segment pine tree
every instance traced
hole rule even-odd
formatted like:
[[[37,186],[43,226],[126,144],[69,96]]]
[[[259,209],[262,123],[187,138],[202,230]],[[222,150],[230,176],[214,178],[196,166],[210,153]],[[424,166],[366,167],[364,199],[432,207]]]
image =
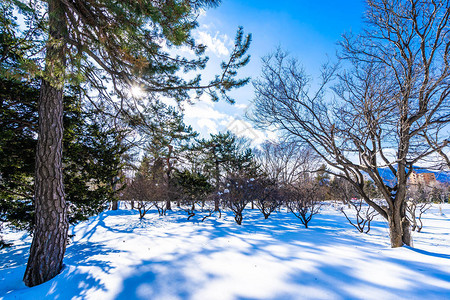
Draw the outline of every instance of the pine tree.
[[[203,168],[202,172],[208,176],[212,182],[216,193],[223,187],[223,183],[227,176],[239,174],[242,175],[250,176],[256,172],[257,168],[252,151],[251,150],[244,140],[240,139],[234,134],[228,131],[224,133],[211,134],[210,139],[203,139],[199,140],[196,147],[203,150],[203,155],[199,157]],[[215,200],[215,210],[220,211],[218,197]]]
[[[168,196],[166,204],[166,209],[171,210],[172,177],[175,170],[177,170],[178,166],[184,159],[185,153],[189,149],[190,141],[198,135],[192,128],[184,123],[183,115],[177,108],[165,104],[160,101],[152,101],[148,98],[149,104],[140,111],[134,111],[134,114],[130,117],[129,122],[136,130],[143,140],[143,150],[148,161],[153,167],[161,170],[160,177],[164,180],[168,190]]]

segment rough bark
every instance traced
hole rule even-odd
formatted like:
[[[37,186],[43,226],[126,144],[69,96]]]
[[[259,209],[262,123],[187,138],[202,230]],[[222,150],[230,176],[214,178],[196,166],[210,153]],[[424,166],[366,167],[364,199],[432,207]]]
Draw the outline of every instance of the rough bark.
[[[406,216],[406,211],[404,203],[400,207],[394,206],[394,208],[388,216],[388,220],[390,236],[391,247],[395,248],[396,247],[401,247],[404,245],[412,246],[411,227],[409,222]]]
[[[167,190],[169,191],[168,196],[166,202],[166,210],[172,211],[171,205],[171,201],[172,193],[171,194],[172,189],[171,182],[171,178],[172,172],[174,168],[170,160],[172,157],[173,147],[172,145],[168,145],[168,154],[166,158],[167,172],[166,171],[167,185]]]
[[[63,116],[63,94],[65,63],[64,43],[62,39],[64,35],[65,25],[62,4],[58,1],[48,1],[49,21],[49,40],[47,45],[45,74],[42,82],[38,108],[39,117],[38,136],[36,155],[35,194],[35,221],[34,234],[26,270],[23,279],[26,285],[30,287],[46,282],[56,276],[62,269],[68,234],[68,222],[66,214],[66,207],[63,183],[62,160]]]
[[[68,223],[66,215],[66,206],[63,187],[62,160],[62,137],[63,133],[62,116],[62,91],[52,87],[48,82],[43,81],[39,106],[39,136],[36,159],[35,200],[35,229],[28,262],[24,277],[24,281],[27,286],[33,286],[38,285],[51,279],[61,271],[68,233]]]
[[[111,210],[118,210],[118,200],[112,200],[112,203]],[[134,206],[132,202],[132,207]]]

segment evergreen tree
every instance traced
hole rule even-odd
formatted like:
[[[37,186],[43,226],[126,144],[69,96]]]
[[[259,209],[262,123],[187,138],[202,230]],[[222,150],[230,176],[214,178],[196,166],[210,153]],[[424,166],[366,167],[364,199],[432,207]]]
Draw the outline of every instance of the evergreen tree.
[[[248,144],[245,140],[239,138],[234,134],[229,131],[223,133],[211,134],[210,139],[202,139],[198,141],[196,148],[202,150],[202,155],[196,158],[200,160],[202,168],[201,172],[210,178],[216,193],[220,191],[226,178],[230,176],[236,176],[236,174],[250,178],[256,174],[258,169],[255,161],[253,153]],[[215,198],[215,210],[220,212],[219,203],[219,198]]]
[[[211,134],[210,139],[203,139],[199,141],[197,147],[203,150],[204,155],[201,158],[204,172],[209,175],[210,178],[214,180],[214,186],[219,189],[222,180],[229,174],[243,172],[249,174],[256,171],[256,165],[253,153],[246,141],[238,138],[237,136],[229,131],[225,132],[226,133]]]
[[[121,168],[121,156],[126,148],[116,140],[119,133],[109,129],[102,128],[92,113],[85,113],[81,110],[79,97],[73,95],[64,97],[65,112],[64,117],[64,173],[66,197],[68,204],[68,218],[70,223],[75,223],[103,210],[108,202],[115,197],[111,182],[114,177],[118,176]],[[0,78],[0,94],[1,98],[0,115],[0,173],[1,177],[0,186],[0,220],[23,229],[32,230],[34,211],[33,201],[37,118],[37,103],[39,95],[38,83],[23,83],[13,79]]]
[[[202,174],[192,172],[188,170],[180,171],[176,170],[174,174],[173,179],[173,186],[177,192],[176,198],[181,202],[187,204],[191,206],[189,213],[193,215],[193,212],[195,208],[195,203],[200,202],[203,204],[209,194],[212,190],[212,185],[208,182],[208,178]]]
[[[31,230],[33,215],[33,206],[32,202],[34,186],[33,185],[34,166],[36,142],[35,132],[37,124],[37,100],[39,92],[34,85],[24,85],[17,81],[0,78],[0,174],[1,178],[0,183],[0,221],[4,222],[8,221],[13,225],[20,228]]]
[[[172,177],[174,172],[182,161],[186,152],[189,148],[190,141],[198,135],[191,127],[186,125],[183,120],[183,114],[176,108],[165,104],[159,101],[152,101],[148,99],[149,103],[147,107],[143,108],[142,111],[135,112],[128,122],[136,128],[137,132],[144,141],[144,152],[147,160],[150,165],[161,170],[159,176],[164,180],[168,190],[168,196],[166,206],[167,210],[171,210]]]

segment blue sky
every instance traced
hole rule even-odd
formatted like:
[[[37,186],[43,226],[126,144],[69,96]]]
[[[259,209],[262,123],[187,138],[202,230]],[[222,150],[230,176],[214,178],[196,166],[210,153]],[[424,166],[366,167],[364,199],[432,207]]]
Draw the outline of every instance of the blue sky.
[[[320,66],[326,61],[334,58],[337,48],[336,44],[344,32],[358,32],[362,26],[365,4],[363,0],[334,1],[330,0],[314,1],[309,0],[285,1],[247,1],[226,0],[218,7],[207,11],[199,17],[200,26],[196,34],[197,39],[209,46],[210,65],[205,73],[206,77],[214,72],[221,60],[226,59],[227,49],[231,49],[237,26],[243,26],[246,32],[252,33],[253,39],[250,51],[252,59],[248,66],[241,71],[242,76],[250,76],[254,79],[259,75],[261,57],[271,52],[279,46],[300,60],[308,74],[313,77],[317,76]],[[243,117],[253,93],[252,84],[238,90],[232,94],[236,100],[236,104],[232,106],[223,102],[215,103],[204,101],[196,104],[192,107],[186,107],[186,121],[203,135],[231,129],[239,134],[259,140],[267,138],[267,134],[251,129]]]

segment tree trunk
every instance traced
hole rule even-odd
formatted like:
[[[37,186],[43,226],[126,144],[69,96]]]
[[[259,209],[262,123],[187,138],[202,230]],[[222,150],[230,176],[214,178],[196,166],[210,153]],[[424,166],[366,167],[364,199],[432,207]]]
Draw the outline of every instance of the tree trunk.
[[[217,196],[214,200],[214,211],[220,211],[219,200],[219,199]]]
[[[216,196],[214,199],[214,211],[217,212],[217,211],[220,212],[220,206],[218,194],[219,190],[220,174],[219,162],[217,157],[216,154],[216,146],[214,145],[212,149],[213,149],[213,155],[215,159],[215,182],[215,192]]]
[[[66,214],[66,207],[63,182],[62,161],[63,115],[63,93],[65,66],[64,37],[66,25],[63,4],[59,1],[49,1],[48,2],[49,30],[49,40],[47,44],[46,61],[46,67],[42,82],[38,108],[39,117],[38,138],[36,153],[35,192],[34,202],[35,206],[35,222],[34,233],[27,265],[23,280],[28,287],[41,284],[55,277],[62,269],[69,227]]]
[[[118,202],[120,201],[116,200],[112,200],[112,203],[111,210],[118,210]]]
[[[241,225],[242,224],[242,220],[243,220],[242,214],[236,214],[235,219],[238,225]]]
[[[404,245],[412,246],[412,241],[410,223],[406,216],[405,204],[400,206],[402,207],[394,206],[392,213],[388,214],[388,221],[390,234],[391,248],[400,247]]]
[[[172,190],[171,181],[171,174],[173,170],[173,167],[170,161],[172,152],[173,151],[173,147],[172,145],[168,145],[168,154],[166,158],[167,170],[166,174],[167,178],[167,182],[168,198],[166,202],[166,212],[167,210],[171,211],[172,210],[171,205]]]
[[[114,177],[111,182],[113,192],[115,195],[115,193],[117,189],[117,184],[120,179],[121,178],[117,179],[119,177]],[[119,201],[117,199],[113,199],[115,200],[112,200],[111,210],[118,210],[119,205]]]
[[[405,159],[407,151],[409,147],[409,139],[404,138],[399,142],[402,146],[398,152],[398,158],[399,160],[397,172],[397,189],[395,197],[392,201],[392,207],[389,207],[388,212],[388,220],[390,232],[391,248],[400,247],[404,245],[412,246],[412,241],[410,223],[407,218],[406,211],[406,197],[407,175]],[[401,134],[407,138],[409,130],[408,127],[403,126],[405,132]]]
[[[44,81],[42,83],[39,107],[39,134],[36,157],[35,192],[35,228],[28,263],[24,277],[24,281],[27,286],[33,286],[38,285],[51,279],[61,271],[68,233],[68,223],[66,215],[66,206],[63,187],[62,158],[62,138],[63,134],[62,113],[62,91],[52,87],[48,82]]]

